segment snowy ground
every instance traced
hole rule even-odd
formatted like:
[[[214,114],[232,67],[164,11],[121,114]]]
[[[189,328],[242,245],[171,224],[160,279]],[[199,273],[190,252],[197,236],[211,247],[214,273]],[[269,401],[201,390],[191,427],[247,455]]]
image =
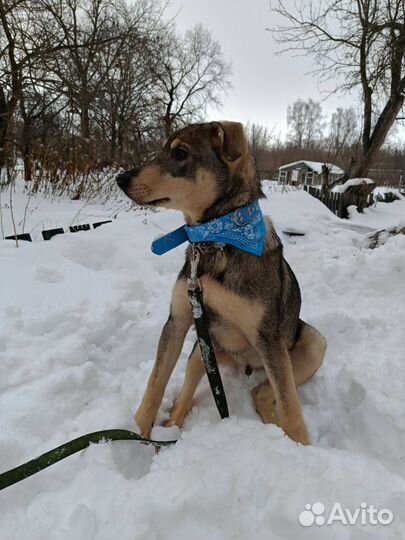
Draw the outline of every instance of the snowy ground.
[[[322,331],[330,344],[324,366],[299,392],[313,445],[305,448],[292,443],[277,427],[262,424],[255,412],[249,390],[255,381],[229,368],[222,373],[232,418],[220,422],[206,381],[201,384],[178,444],[157,453],[132,441],[96,445],[0,493],[0,540],[90,540],[94,539],[147,540],[326,540],[404,539],[405,476],[404,463],[405,431],[404,364],[405,236],[393,237],[375,251],[366,248],[369,231],[405,222],[405,200],[387,204],[382,203],[349,221],[336,219],[321,203],[302,191],[283,192],[267,185],[268,199],[261,202],[264,212],[272,216],[278,230],[297,228],[306,231],[306,237],[284,237],[286,257],[298,276],[303,296],[303,317]],[[159,333],[168,313],[170,290],[183,259],[183,248],[159,258],[149,251],[152,238],[181,224],[181,215],[170,211],[151,213],[122,211],[126,202],[115,200],[105,205],[88,205],[78,214],[82,201],[48,201],[39,196],[31,199],[26,214],[26,231],[34,230],[34,243],[21,243],[19,250],[11,241],[0,241],[0,470],[7,470],[63,442],[90,431],[115,427],[133,428],[132,415],[140,401],[152,366]],[[297,521],[306,504],[324,503],[326,519],[335,502],[354,512],[362,503],[393,512],[394,518],[390,525],[334,523],[304,527]],[[39,241],[40,229],[99,220],[119,213],[113,223],[92,231],[59,236],[48,242]],[[165,419],[182,382],[187,354],[193,340],[190,335],[159,412],[158,423]],[[28,198],[18,190],[13,199],[17,223],[21,221]],[[4,234],[12,234],[6,194],[2,196]],[[155,438],[173,436],[162,428],[154,428]]]

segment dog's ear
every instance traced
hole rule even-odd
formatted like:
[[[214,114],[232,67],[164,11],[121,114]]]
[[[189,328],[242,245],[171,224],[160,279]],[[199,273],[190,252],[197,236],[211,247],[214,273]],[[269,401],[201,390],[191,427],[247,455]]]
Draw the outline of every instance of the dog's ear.
[[[235,169],[240,163],[244,161],[248,153],[248,142],[242,124],[237,122],[212,122],[212,128],[211,137],[212,145],[219,158],[231,168]]]

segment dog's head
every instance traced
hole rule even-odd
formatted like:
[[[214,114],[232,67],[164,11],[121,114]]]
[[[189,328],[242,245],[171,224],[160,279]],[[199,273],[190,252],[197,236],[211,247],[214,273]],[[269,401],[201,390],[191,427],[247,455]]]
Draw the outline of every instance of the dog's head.
[[[138,169],[133,169],[117,176],[117,183],[133,201],[140,205],[157,206],[181,210],[189,224],[198,223],[226,213],[234,209],[254,201],[263,196],[258,176],[252,159],[248,150],[248,144],[242,124],[234,122],[213,122],[190,125],[175,133],[169,138],[158,157]]]

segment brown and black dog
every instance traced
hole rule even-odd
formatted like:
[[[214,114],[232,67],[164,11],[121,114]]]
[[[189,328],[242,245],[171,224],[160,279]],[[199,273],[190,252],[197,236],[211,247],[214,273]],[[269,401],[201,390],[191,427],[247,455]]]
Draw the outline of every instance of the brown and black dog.
[[[221,249],[215,244],[206,244],[202,251],[197,273],[203,290],[203,297],[209,321],[209,329],[219,364],[230,361],[242,367],[264,368],[268,380],[252,390],[255,407],[265,423],[277,423],[292,440],[309,445],[309,437],[297,395],[296,386],[302,384],[316,372],[322,363],[326,348],[326,341],[317,330],[299,318],[301,300],[299,287],[293,272],[283,256],[283,246],[270,220],[266,219],[267,231],[263,256],[257,256],[228,245]],[[182,129],[170,137],[159,156],[141,167],[118,175],[117,182],[127,195],[138,204],[181,210],[188,225],[203,223],[251,203],[264,196],[242,125],[234,122],[212,122],[192,125]],[[149,435],[171,374],[181,352],[185,337],[193,322],[187,291],[187,279],[190,275],[191,245],[186,249],[186,261],[174,286],[169,317],[160,337],[155,364],[142,403],[134,417],[144,437]],[[191,408],[194,393],[205,372],[199,348],[195,345],[188,361],[184,384],[166,425],[176,425],[180,427]]]

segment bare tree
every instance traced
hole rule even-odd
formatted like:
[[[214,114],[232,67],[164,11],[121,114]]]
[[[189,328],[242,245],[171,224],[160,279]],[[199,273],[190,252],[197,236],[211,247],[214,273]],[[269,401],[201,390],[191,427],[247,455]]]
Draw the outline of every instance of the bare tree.
[[[335,150],[338,155],[344,147],[349,146],[356,142],[359,136],[359,128],[357,115],[352,107],[348,108],[344,108],[338,107],[331,117],[328,137],[330,146]]]
[[[120,48],[125,40],[126,34],[121,33],[117,20],[117,5],[109,0],[67,0],[55,2],[54,0],[37,0],[45,10],[50,13],[53,19],[54,31],[62,36],[66,46],[59,54],[54,56],[48,65],[50,89],[62,90],[69,103],[70,110],[76,112],[80,119],[80,134],[83,140],[90,138],[90,115],[91,105],[98,93],[103,77],[113,65]],[[116,42],[115,54],[110,55],[108,64],[103,66],[106,70],[100,74],[100,57],[104,49],[108,47],[111,42]]]
[[[42,130],[42,135],[46,134],[46,140],[51,133],[52,118],[59,114],[60,108],[64,109],[66,104],[58,102],[61,96],[44,93],[35,83],[30,86],[25,85],[19,101],[20,106],[21,128],[20,138],[21,142],[21,151],[24,164],[24,178],[26,182],[32,180],[33,170],[33,142],[38,130],[40,122],[43,128],[45,120],[46,128]]]
[[[102,131],[102,136],[110,141],[110,161],[117,160],[128,165],[134,160],[139,161],[148,139],[155,137],[160,140],[160,134],[156,132],[159,122],[160,107],[155,99],[157,88],[157,82],[154,75],[155,68],[160,58],[160,36],[167,31],[160,19],[161,12],[150,3],[150,9],[141,24],[133,25],[133,13],[122,20],[119,25],[127,27],[125,43],[112,42],[103,51],[99,59],[100,90],[93,104],[95,122]],[[115,57],[115,61],[111,63],[110,56]]]
[[[53,102],[54,96],[49,95],[44,99],[40,89],[49,94],[55,91],[49,87],[54,81],[52,66],[59,65],[59,71],[67,80],[70,66],[66,59],[74,57],[80,67],[81,80],[89,83],[89,59],[93,59],[94,51],[106,38],[103,33],[111,12],[111,2],[103,0],[9,0],[0,0],[0,91],[0,166],[5,160],[5,147],[10,134],[10,126],[19,102],[21,106],[21,114],[28,119],[26,103],[29,95],[37,94],[34,101]],[[86,96],[82,95],[83,101],[89,101],[92,95],[88,83]],[[83,125],[88,124],[87,111],[84,107]],[[25,94],[25,102],[21,103]]]
[[[254,155],[262,150],[269,149],[271,142],[272,135],[267,127],[261,124],[255,123],[256,122],[251,123],[249,122],[246,126],[246,132],[248,137],[250,149]]]
[[[338,107],[331,117],[329,125],[329,132],[324,141],[325,150],[327,151],[327,161],[333,163],[340,162],[346,172],[344,178],[349,177],[359,155],[359,150],[361,138],[359,119],[352,107],[346,109]],[[332,187],[341,180],[328,184],[328,187]]]
[[[291,143],[298,148],[309,148],[314,146],[316,142],[320,140],[322,133],[322,122],[323,118],[321,104],[311,99],[305,101],[298,99],[292,106],[288,106],[287,115],[287,122],[289,131],[288,136]]]
[[[314,71],[325,81],[334,81],[336,91],[340,90],[348,91],[358,87],[361,91],[363,106],[362,133],[362,152],[352,171],[353,176],[365,176],[400,112],[405,99],[405,0],[325,0],[321,3],[310,0],[290,8],[285,5],[284,0],[274,0],[273,10],[286,20],[286,25],[281,25],[271,29],[279,43],[286,46],[284,51],[295,51],[299,54],[312,55],[318,68]]]
[[[6,147],[9,143],[11,124],[24,88],[25,76],[25,71],[29,65],[45,57],[50,50],[54,50],[62,46],[58,40],[54,41],[51,35],[46,30],[46,16],[33,0],[0,0],[0,168],[6,161]]]
[[[249,143],[250,151],[255,161],[260,176],[263,178],[273,174],[274,170],[274,166],[272,156],[272,152],[275,145],[279,144],[279,140],[274,128],[270,130],[265,126],[261,124],[249,122],[246,126],[246,131]]]
[[[119,162],[124,165],[141,160],[172,128],[190,120],[203,118],[207,104],[218,104],[223,93],[229,86],[230,66],[224,59],[218,43],[200,25],[181,38],[175,34],[173,21],[168,21],[162,16],[167,5],[167,0],[0,0],[0,168],[7,157],[23,156],[26,181],[34,177],[33,190],[44,180],[51,192],[67,192],[66,184],[78,197],[87,190],[85,184],[94,170],[96,175],[104,166]]]
[[[225,60],[218,42],[214,40],[210,33],[199,24],[194,29],[186,32],[185,37],[181,38],[171,33],[167,33],[162,40],[162,56],[159,62],[154,68],[154,72],[159,88],[158,99],[161,105],[164,128],[166,137],[172,132],[173,128],[191,120],[197,120],[203,118],[208,104],[213,105],[219,105],[221,101],[221,96],[230,86],[230,80],[231,68],[229,63]]]

